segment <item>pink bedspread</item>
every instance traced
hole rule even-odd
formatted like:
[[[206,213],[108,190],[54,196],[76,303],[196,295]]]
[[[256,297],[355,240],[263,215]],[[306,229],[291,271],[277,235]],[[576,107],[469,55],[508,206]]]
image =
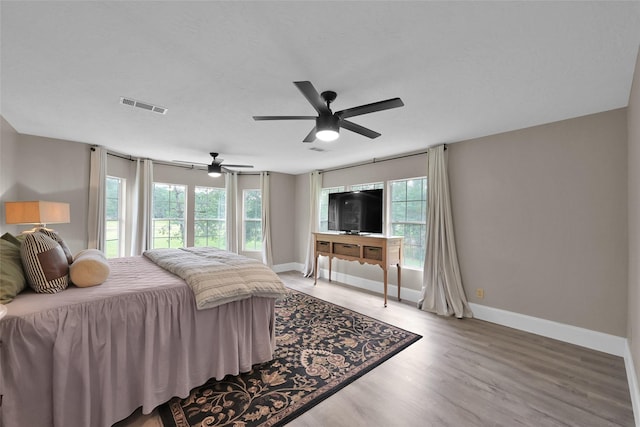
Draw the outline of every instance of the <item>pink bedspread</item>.
[[[213,377],[218,378],[250,370],[251,366],[271,359],[275,346],[274,330],[275,312],[274,299],[254,297],[205,310],[196,310],[193,293],[184,281],[142,257],[110,259],[112,273],[108,281],[98,286],[87,288],[70,287],[62,293],[48,295],[24,292],[7,306],[8,313],[0,322],[0,393],[3,397],[0,413],[3,427],[33,426],[86,427],[108,426],[126,417],[141,405],[145,414],[174,396],[185,397],[191,389]]]

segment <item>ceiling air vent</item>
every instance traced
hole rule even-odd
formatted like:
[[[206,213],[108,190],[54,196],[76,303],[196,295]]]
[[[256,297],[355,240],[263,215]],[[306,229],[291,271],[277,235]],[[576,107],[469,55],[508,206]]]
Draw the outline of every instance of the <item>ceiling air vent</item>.
[[[146,102],[135,100],[130,98],[120,97],[120,103],[122,104],[140,108],[150,111],[165,115],[168,109],[160,106],[156,106]]]
[[[319,152],[324,152],[327,150],[317,147],[312,147],[310,148],[309,149],[309,150]]]

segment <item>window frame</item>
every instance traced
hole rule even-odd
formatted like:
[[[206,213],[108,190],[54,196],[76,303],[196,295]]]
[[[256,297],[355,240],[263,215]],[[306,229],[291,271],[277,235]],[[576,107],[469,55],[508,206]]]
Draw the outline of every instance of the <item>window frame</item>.
[[[194,201],[193,224],[193,246],[198,247],[198,239],[205,239],[206,243],[204,247],[213,247],[219,249],[226,249],[227,245],[227,225],[226,210],[227,196],[225,188],[199,185],[194,185],[193,191]],[[222,209],[222,214],[215,218],[198,218],[199,209],[198,200],[198,191],[205,190],[209,192],[207,195],[207,202],[211,204],[212,200],[208,197],[213,193],[217,193],[216,197],[222,200],[222,203],[218,203],[218,215]],[[218,224],[222,224],[222,231],[215,234],[210,234],[210,221]],[[198,235],[198,223],[203,221],[207,222],[205,227],[207,231],[205,235]],[[215,242],[217,240],[222,242],[220,246],[211,245],[210,240]]]
[[[393,235],[403,237],[403,268],[422,270],[424,267],[424,259],[426,252],[426,231],[428,211],[428,183],[427,176],[418,176],[420,177],[406,178],[387,181],[388,193],[388,220],[387,227],[388,235]],[[399,201],[394,201],[393,184],[400,182],[416,181],[418,180],[423,181],[423,186],[420,199],[407,200],[405,195],[404,203],[413,202],[419,202],[421,211],[424,221],[407,220],[401,221],[394,221],[394,203]],[[420,236],[421,245],[412,244],[411,240],[407,238],[407,233],[400,234],[394,232],[394,224],[400,224],[414,226],[418,225],[421,227]],[[418,257],[407,255],[413,250],[418,247]],[[412,263],[407,263],[408,259],[416,261]]]
[[[242,250],[245,252],[262,252],[263,249],[262,244],[263,239],[262,232],[262,193],[260,189],[249,189],[242,189]],[[247,193],[253,192],[258,193],[260,200],[259,218],[247,218]],[[259,247],[249,248],[247,244],[247,223],[255,223],[259,224],[260,236],[255,242],[259,242]]]
[[[105,238],[104,245],[104,253],[107,258],[113,258],[122,257],[125,252],[125,234],[126,220],[125,211],[126,207],[124,202],[126,191],[126,178],[119,177],[115,176],[107,175],[105,182],[105,196],[104,217],[105,221],[104,226],[104,234]],[[117,220],[109,220],[107,213],[109,200],[114,198],[109,196],[109,188],[108,181],[111,180],[117,180],[118,193],[117,196]],[[108,239],[109,231],[109,221],[115,221],[117,224],[117,239]],[[107,243],[112,241],[116,241],[117,253],[114,255],[111,254]]]
[[[185,247],[187,243],[187,220],[188,216],[187,207],[187,201],[188,185],[184,184],[180,184],[160,182],[154,182],[152,184],[152,201],[151,224],[152,224],[151,231],[151,248],[170,248]],[[156,186],[161,185],[172,187],[181,187],[183,190],[183,194],[184,200],[182,201],[183,209],[183,213],[182,218],[156,218],[155,214],[156,208]],[[156,246],[156,240],[162,239],[160,237],[156,237],[156,220],[169,220],[168,238],[168,246]],[[173,238],[171,237],[172,221],[182,221],[182,246],[175,246],[171,245]],[[171,202],[169,199],[169,209],[171,209]]]

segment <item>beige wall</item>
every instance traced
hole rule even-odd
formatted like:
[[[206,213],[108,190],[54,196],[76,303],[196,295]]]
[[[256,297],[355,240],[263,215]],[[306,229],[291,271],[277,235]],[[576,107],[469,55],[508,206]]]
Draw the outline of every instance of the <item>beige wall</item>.
[[[449,168],[455,229],[464,286],[471,302],[619,336],[626,336],[627,308],[627,156],[626,109],[612,111],[449,145]],[[477,287],[486,290],[482,301],[474,296]]]
[[[88,185],[90,150],[89,145],[69,141],[19,134],[14,136],[16,145],[12,157],[3,155],[3,172],[6,161],[13,162],[13,187],[10,195],[2,194],[2,202],[10,199],[19,200],[39,200],[65,202],[70,204],[71,224],[57,224],[53,227],[63,235],[70,249],[74,253],[87,247],[87,225]],[[30,227],[20,225],[16,232]],[[1,228],[7,227],[2,220]]]
[[[18,193],[17,184],[17,178],[15,172],[15,161],[19,135],[11,125],[0,115],[0,211],[0,234],[6,232],[16,233],[18,230],[17,226],[9,225],[5,225],[5,217],[4,202],[17,200]]]
[[[640,50],[637,59],[627,115],[628,135],[628,204],[629,234],[629,250],[628,254],[629,266],[628,302],[627,335],[635,367],[636,374],[640,374]]]

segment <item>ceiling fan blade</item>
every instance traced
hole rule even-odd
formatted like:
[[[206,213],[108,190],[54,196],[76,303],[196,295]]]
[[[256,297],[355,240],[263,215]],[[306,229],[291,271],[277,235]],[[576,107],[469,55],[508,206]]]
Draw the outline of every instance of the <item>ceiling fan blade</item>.
[[[372,130],[343,119],[340,122],[340,126],[343,128],[362,135],[368,137],[372,139],[379,137],[381,134]]]
[[[316,127],[314,126],[312,130],[309,133],[303,140],[303,142],[307,143],[314,142],[316,138],[315,136],[316,132]]]
[[[393,98],[386,100],[377,102],[359,106],[336,112],[335,114],[342,118],[347,118],[355,116],[389,109],[396,108],[404,106],[404,104],[400,98]]]
[[[321,96],[311,83],[312,82],[306,81],[293,82],[309,102],[319,114],[331,114],[330,110]]]
[[[255,166],[251,165],[245,165],[227,164],[222,165],[225,167],[246,168],[252,168]]]
[[[311,120],[311,119],[315,120],[317,116],[253,116],[253,119],[257,121],[264,120]]]

